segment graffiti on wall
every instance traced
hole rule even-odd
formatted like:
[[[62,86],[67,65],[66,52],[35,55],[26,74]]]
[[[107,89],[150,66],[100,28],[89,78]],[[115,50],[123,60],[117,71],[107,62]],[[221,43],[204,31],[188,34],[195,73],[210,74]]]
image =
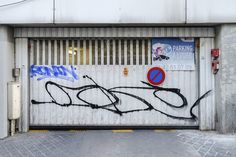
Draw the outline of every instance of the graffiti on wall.
[[[87,107],[93,109],[97,109],[106,110],[112,112],[121,116],[124,114],[130,114],[128,113],[138,112],[155,111],[167,116],[168,117],[176,119],[189,120],[196,120],[197,116],[193,113],[193,109],[200,104],[200,101],[208,95],[212,91],[210,90],[208,91],[196,100],[194,104],[191,107],[189,111],[190,115],[189,117],[172,115],[166,112],[160,110],[144,98],[141,97],[130,92],[125,92],[121,89],[131,89],[135,90],[140,89],[145,90],[149,90],[153,92],[153,96],[170,107],[178,109],[183,108],[188,105],[187,99],[180,91],[180,89],[174,88],[166,88],[152,85],[146,82],[142,81],[143,86],[122,86],[110,88],[108,89],[103,87],[98,84],[89,76],[86,75],[82,77],[88,79],[93,82],[91,84],[78,87],[71,87],[62,85],[48,80],[45,84],[45,89],[51,99],[50,101],[44,101],[44,102],[32,99],[31,102],[34,105],[47,104],[55,104],[63,107],[76,106]],[[82,97],[82,93],[94,89],[100,90],[103,94],[109,101],[109,103],[105,104],[93,103],[86,99]],[[117,96],[118,94],[127,96],[136,100],[142,103],[146,107],[142,107],[134,109],[122,110],[119,108],[120,106],[121,99]],[[172,93],[178,96],[182,100],[182,104],[178,105],[172,104],[166,101],[162,98],[158,96],[158,91],[163,91]],[[54,88],[59,90],[64,93],[65,97],[63,97],[63,102],[57,101],[53,94]],[[72,97],[67,90],[71,90],[76,92],[76,98],[83,103],[77,103]]]
[[[70,66],[70,68],[65,67],[67,66],[59,65],[52,65],[51,67],[47,66],[39,65],[40,66],[35,65],[31,65],[30,70],[30,78],[37,77],[38,82],[39,81],[46,78],[56,78],[63,79],[68,81],[72,81],[73,82],[74,80],[78,80],[78,75],[76,73],[76,68],[74,66]]]

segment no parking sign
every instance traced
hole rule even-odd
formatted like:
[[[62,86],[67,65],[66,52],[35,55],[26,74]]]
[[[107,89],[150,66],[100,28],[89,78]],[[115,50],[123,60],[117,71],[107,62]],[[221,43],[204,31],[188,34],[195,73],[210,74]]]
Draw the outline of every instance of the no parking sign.
[[[154,67],[152,68],[148,71],[147,78],[150,84],[155,85],[159,85],[163,83],[165,79],[165,73],[163,69],[158,67]]]

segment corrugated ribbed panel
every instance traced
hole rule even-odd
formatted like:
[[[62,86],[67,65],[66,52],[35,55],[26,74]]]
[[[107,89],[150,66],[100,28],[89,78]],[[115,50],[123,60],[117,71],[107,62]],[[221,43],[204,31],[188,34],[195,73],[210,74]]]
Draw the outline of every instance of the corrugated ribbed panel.
[[[50,125],[65,126],[72,125],[76,126],[80,125],[93,125],[98,126],[111,125],[120,126],[131,125],[154,126],[198,126],[198,120],[180,118],[183,117],[190,117],[190,109],[198,97],[198,70],[186,71],[166,71],[166,79],[164,83],[161,87],[170,88],[178,88],[188,102],[188,106],[179,107],[182,103],[181,97],[174,93],[166,91],[158,91],[154,94],[155,90],[151,86],[141,82],[142,81],[147,82],[147,74],[149,69],[153,66],[151,62],[151,39],[118,39],[78,39],[74,40],[46,39],[41,39],[29,40],[30,44],[30,63],[33,67],[31,67],[30,89],[30,98],[31,102],[30,109],[30,125]],[[71,66],[75,67],[78,78],[71,81]],[[198,116],[198,107],[194,107],[193,113]],[[91,76],[92,80],[85,76]],[[116,97],[120,100],[116,103]],[[150,108],[149,104],[155,108]],[[165,104],[161,99],[167,102]],[[168,105],[169,103],[175,106]],[[198,60],[196,65],[198,67]],[[161,98],[160,100],[156,96]]]
[[[45,37],[49,38],[56,37],[54,38],[69,37],[145,37],[143,38],[150,37],[214,37],[215,33],[214,28],[210,27],[122,27],[118,28],[15,28],[14,35],[16,37]]]
[[[211,130],[215,129],[215,100],[214,81],[214,77],[211,65],[212,60],[211,53],[210,53],[212,48],[214,48],[214,39],[210,38],[201,38],[200,41],[200,67],[200,74],[199,72],[200,78],[199,84],[200,82],[200,91],[199,89],[200,95],[201,95],[208,91],[208,90],[212,90],[212,91],[209,96],[201,101],[200,110],[200,121],[201,121],[200,125],[200,129],[205,130]]]

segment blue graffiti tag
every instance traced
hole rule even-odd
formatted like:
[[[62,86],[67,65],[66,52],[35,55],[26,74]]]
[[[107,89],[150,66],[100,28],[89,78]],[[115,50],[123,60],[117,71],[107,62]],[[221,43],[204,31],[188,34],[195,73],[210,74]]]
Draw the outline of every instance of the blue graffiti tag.
[[[36,77],[38,76],[37,80],[39,81],[46,78],[57,78],[66,80],[71,81],[78,80],[78,75],[76,73],[76,68],[72,66],[70,66],[70,69],[62,65],[57,65],[47,66],[39,65],[41,66],[31,65],[30,70],[30,76],[31,78]]]

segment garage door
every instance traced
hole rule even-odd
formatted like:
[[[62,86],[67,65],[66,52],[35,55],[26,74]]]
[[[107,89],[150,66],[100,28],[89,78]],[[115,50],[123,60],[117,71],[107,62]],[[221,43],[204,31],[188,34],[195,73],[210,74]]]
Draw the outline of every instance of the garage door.
[[[147,79],[147,75],[150,68],[155,67],[152,54],[152,40],[148,38],[133,38],[129,39],[115,38],[88,38],[84,39],[29,39],[30,75],[30,125],[33,126],[198,126],[198,47],[195,48],[194,65],[194,69],[190,70],[165,70],[166,75],[165,80],[160,86],[154,86],[149,83]]]

